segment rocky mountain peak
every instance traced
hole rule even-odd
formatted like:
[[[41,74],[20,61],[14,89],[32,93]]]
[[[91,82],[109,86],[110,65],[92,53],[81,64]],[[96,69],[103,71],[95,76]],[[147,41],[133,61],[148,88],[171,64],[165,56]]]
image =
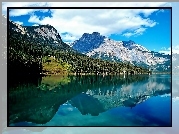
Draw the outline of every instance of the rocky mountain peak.
[[[107,37],[100,35],[100,33],[96,32],[91,33],[93,34],[85,33],[84,33],[80,39],[75,41],[72,46],[73,46],[72,48],[82,53],[86,53],[94,49],[99,47],[101,43],[103,43],[105,38]]]
[[[27,35],[29,39],[34,40],[34,41],[39,43],[41,44],[45,44],[53,48],[63,49],[70,50],[71,50],[70,46],[63,42],[61,38],[61,37],[56,29],[52,26],[48,24],[47,25],[31,26],[23,26],[16,23],[12,21],[9,21],[9,30],[10,30],[17,32],[21,32],[19,33]]]
[[[121,41],[123,42],[123,46],[126,47],[130,47],[135,44],[137,44],[133,41],[131,40],[127,41]]]
[[[138,66],[149,67],[150,67],[155,70],[166,70],[170,69],[170,56],[161,54],[157,52],[156,51],[155,56],[152,51],[149,50],[143,46],[138,44],[134,41],[133,40],[125,41],[116,41],[107,37],[101,35],[97,32],[93,32],[92,34],[84,33],[80,39],[73,42],[73,49],[77,50],[77,51],[85,54],[88,56],[95,58],[100,58],[100,59],[113,61],[120,62],[124,62],[126,61]]]

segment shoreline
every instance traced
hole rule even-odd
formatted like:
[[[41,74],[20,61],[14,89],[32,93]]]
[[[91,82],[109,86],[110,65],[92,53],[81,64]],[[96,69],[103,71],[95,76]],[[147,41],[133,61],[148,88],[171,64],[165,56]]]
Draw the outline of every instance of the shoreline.
[[[108,75],[112,76],[115,75],[113,76],[123,75],[128,76],[126,75],[130,76],[143,75],[149,75],[164,74],[168,74],[171,75],[169,74],[173,75],[170,73],[154,73],[150,74],[146,73],[140,74],[126,74],[122,73],[118,74],[97,74],[97,75],[93,73],[91,74],[87,74],[83,73],[76,75],[78,74],[73,73],[63,74],[59,73],[53,74],[47,73],[49,74],[44,73],[40,73],[40,75],[45,76],[67,76],[71,75],[76,76],[86,76],[84,75],[89,76],[110,76]]]

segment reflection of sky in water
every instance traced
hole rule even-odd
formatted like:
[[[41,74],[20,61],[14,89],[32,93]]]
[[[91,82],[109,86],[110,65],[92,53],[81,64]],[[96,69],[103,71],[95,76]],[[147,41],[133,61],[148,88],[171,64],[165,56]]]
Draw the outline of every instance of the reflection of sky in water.
[[[178,120],[179,102],[179,98],[174,98],[172,99],[173,105],[172,104],[173,109],[172,112],[173,116],[172,117],[173,126],[168,128],[160,127],[119,127],[115,127],[111,128],[107,127],[59,127],[47,127],[49,128],[43,127],[33,127],[28,128],[26,127],[25,129],[21,128],[17,129],[18,128],[8,128],[8,131],[2,133],[5,134],[44,134],[60,134],[58,133],[67,134],[85,134],[98,133],[107,134],[111,133],[124,134],[162,134],[178,134],[179,130],[178,125]]]
[[[164,94],[170,92],[170,77],[167,76],[157,75],[157,77],[154,75],[149,78],[146,75],[142,80],[136,79],[140,81],[136,81],[128,83],[121,84],[118,78],[119,83],[113,80],[119,77],[115,77],[109,85],[101,86],[94,86],[94,89],[86,90],[84,85],[82,85],[86,92],[79,94],[79,93],[74,96],[69,96],[67,105],[62,105],[64,102],[60,104],[60,107],[57,106],[54,114],[48,113],[49,110],[44,109],[43,113],[48,114],[52,117],[44,124],[46,126],[154,126],[170,126],[170,96],[166,97],[152,97],[160,94]],[[35,125],[37,124],[24,122],[24,124],[21,122],[14,124],[17,126],[26,126]],[[41,121],[42,120],[46,119],[47,115],[45,117],[36,115],[37,116],[32,117],[36,120],[33,122],[39,122],[39,117]],[[29,120],[31,117],[24,116],[19,116],[20,121]],[[22,109],[22,110],[11,115],[11,119],[21,113],[27,109]],[[57,105],[59,100],[66,97],[59,98],[53,94],[53,98],[57,98]],[[22,106],[27,104],[19,102],[20,105],[14,105],[22,108]],[[48,106],[40,102],[42,108]],[[43,97],[38,101],[42,100],[46,100],[50,97],[45,98]],[[38,111],[31,110],[37,113],[41,111],[41,107]],[[81,81],[88,80],[85,76]],[[56,105],[52,98],[53,105]],[[35,100],[34,99],[30,97],[29,100]],[[27,111],[27,115],[32,114]],[[131,78],[127,80],[129,81],[132,80]],[[57,96],[60,93],[56,93]],[[29,108],[26,105],[25,108]],[[67,84],[67,89],[69,87]],[[38,124],[37,126],[42,126]]]
[[[172,112],[173,116],[172,120],[173,126],[168,128],[160,127],[119,127],[115,127],[111,128],[107,127],[59,127],[47,127],[49,128],[43,127],[33,127],[22,129],[24,128],[8,128],[8,131],[2,133],[5,134],[44,134],[60,134],[58,133],[67,134],[85,134],[98,133],[107,134],[111,133],[126,134],[165,134],[178,134],[179,130],[178,125],[178,121],[179,115],[178,117],[179,105],[179,98],[174,98],[172,99],[173,105],[172,104],[173,109]]]
[[[171,102],[170,101],[170,97],[154,97],[145,102],[140,104],[133,108],[121,107],[110,109],[110,110],[100,114],[98,117],[92,116],[90,115],[80,116],[81,114],[78,110],[78,109],[71,106],[70,104],[61,106],[57,112],[57,113],[50,122],[45,125],[49,126],[47,125],[53,125],[57,124],[61,125],[65,125],[67,124],[71,126],[80,125],[90,125],[91,123],[95,125],[99,125],[100,127],[100,124],[107,125],[120,125],[122,126],[129,125],[135,126],[138,122],[137,126],[140,125],[151,125],[151,124],[154,120],[154,118],[157,123],[164,124],[168,124],[164,121],[169,120],[170,120],[170,110],[166,110],[166,109],[170,109],[170,106],[166,104]],[[159,98],[160,102],[156,103]],[[87,120],[89,121],[87,123],[86,119]],[[156,125],[158,124],[154,124],[152,125]],[[155,112],[158,111],[157,113]]]
[[[61,106],[55,115],[49,122],[44,125],[46,126],[54,126],[58,125],[71,126],[93,126],[93,125],[97,126],[101,126],[101,124],[108,126],[117,126],[115,125],[122,126],[150,126],[152,125],[157,126],[157,124],[170,125],[166,121],[170,120],[170,106],[166,103],[170,103],[170,97],[166,96],[162,97],[159,96],[151,98],[143,103],[139,104],[135,107],[131,109],[132,108],[124,107],[119,107],[111,109],[105,112],[99,114],[99,116],[93,116],[89,115],[81,116],[81,114],[79,110],[71,105],[71,104],[67,103]],[[24,125],[31,126],[29,125],[42,126],[38,124],[28,123],[20,124],[22,123],[18,123],[15,125]]]

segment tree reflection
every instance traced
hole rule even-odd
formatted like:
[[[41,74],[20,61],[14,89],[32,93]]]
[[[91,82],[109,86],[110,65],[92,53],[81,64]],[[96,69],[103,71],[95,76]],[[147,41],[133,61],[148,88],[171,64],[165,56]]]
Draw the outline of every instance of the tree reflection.
[[[152,77],[148,75],[144,75],[126,76],[124,79],[123,75],[119,76],[110,75],[108,76],[99,76],[87,75],[85,76],[55,76],[39,78],[35,83],[31,82],[25,83],[9,89],[8,104],[8,110],[9,124],[17,122],[25,121],[32,122],[39,124],[44,124],[51,120],[61,105],[68,101],[73,106],[78,108],[82,115],[86,115],[89,114],[93,116],[97,116],[101,113],[115,107],[123,106],[128,107],[134,107],[138,104],[146,100],[152,96],[165,94],[171,92],[170,87],[170,78],[163,78],[163,79]]]

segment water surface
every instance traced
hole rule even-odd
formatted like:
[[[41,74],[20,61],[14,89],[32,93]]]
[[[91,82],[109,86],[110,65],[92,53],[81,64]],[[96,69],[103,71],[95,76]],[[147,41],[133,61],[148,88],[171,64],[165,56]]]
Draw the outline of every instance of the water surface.
[[[8,107],[9,113],[9,125],[12,126],[171,126],[171,75],[144,75],[126,76],[120,75],[122,76],[82,76],[78,77],[74,76],[48,76],[37,79],[35,83],[33,82],[20,83],[18,86],[9,88],[9,103]]]

